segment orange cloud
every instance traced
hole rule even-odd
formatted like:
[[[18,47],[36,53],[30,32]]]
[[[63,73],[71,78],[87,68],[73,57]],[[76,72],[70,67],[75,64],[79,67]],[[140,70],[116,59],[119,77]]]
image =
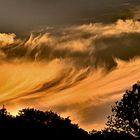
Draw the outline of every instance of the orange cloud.
[[[15,39],[16,35],[14,33],[8,34],[4,33],[0,33],[0,44],[3,46],[10,45],[14,43],[15,43]]]

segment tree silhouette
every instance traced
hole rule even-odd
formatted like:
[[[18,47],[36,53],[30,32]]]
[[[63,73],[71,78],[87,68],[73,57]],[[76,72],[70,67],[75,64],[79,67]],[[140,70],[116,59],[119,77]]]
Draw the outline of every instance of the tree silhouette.
[[[10,114],[6,109],[4,105],[3,106],[0,110],[0,129],[8,129],[12,127],[13,123],[13,121],[14,117],[11,115]]]
[[[98,131],[94,130],[89,133],[91,139],[96,140],[137,140],[129,134],[123,131],[118,132],[115,130],[113,130],[109,131],[108,129],[104,129],[100,131]]]
[[[124,94],[122,99],[121,100],[116,102],[114,106],[112,108],[112,115],[108,117],[108,121],[106,125],[107,125],[109,130],[112,131],[114,130],[118,132],[125,131],[127,133],[131,134],[132,136],[140,138],[140,82],[137,82],[137,83],[133,85],[131,90],[127,90],[125,94]]]
[[[44,139],[44,137],[50,139],[88,139],[89,137],[88,133],[84,130],[80,128],[79,127],[77,124],[73,124],[69,118],[63,118],[58,115],[58,114],[51,111],[47,111],[45,112],[32,108],[28,108],[20,110],[17,116],[13,116],[9,114],[4,106],[1,110],[0,108],[0,136],[5,133],[9,135],[3,135],[5,136],[12,135],[15,137],[18,133],[18,135],[22,136],[22,139],[29,139],[29,136],[32,139]]]

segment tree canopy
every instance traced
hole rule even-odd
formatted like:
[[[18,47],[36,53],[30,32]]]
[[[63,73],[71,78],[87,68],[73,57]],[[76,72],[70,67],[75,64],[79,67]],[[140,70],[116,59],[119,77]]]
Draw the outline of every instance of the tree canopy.
[[[109,130],[110,128],[110,131],[115,130],[119,132],[120,131],[124,131],[130,134],[135,137],[139,137],[140,139],[140,82],[137,82],[137,83],[133,85],[131,90],[127,90],[120,101],[117,101],[113,107],[112,108],[112,115],[108,117],[108,121],[107,124]]]
[[[13,116],[9,114],[4,106],[1,110],[0,108],[0,132],[6,132],[7,134],[11,132],[16,135],[18,134],[23,135],[21,136],[25,138],[31,136],[34,138],[42,139],[45,137],[53,139],[57,138],[58,139],[88,139],[89,136],[87,132],[79,127],[77,124],[73,124],[69,118],[68,117],[66,118],[60,117],[58,114],[51,111],[47,111],[45,112],[32,108],[27,108],[20,110],[17,116]]]

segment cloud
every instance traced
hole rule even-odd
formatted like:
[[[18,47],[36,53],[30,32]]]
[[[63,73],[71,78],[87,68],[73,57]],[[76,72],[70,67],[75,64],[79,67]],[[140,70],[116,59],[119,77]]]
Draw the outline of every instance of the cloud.
[[[36,36],[32,34],[27,40],[17,39],[14,34],[4,34],[2,40],[2,44],[5,44],[5,47],[0,48],[1,54],[4,54],[4,58],[6,61],[13,60],[25,59],[33,61],[50,61],[57,58],[60,59],[69,59],[79,67],[85,67],[89,66],[94,67],[103,66],[103,65],[110,69],[116,65],[114,58],[119,58],[125,60],[125,59],[129,60],[131,58],[139,55],[139,47],[138,49],[139,40],[138,40],[140,33],[140,24],[138,21],[128,20],[119,20],[113,24],[108,24],[106,25],[98,23],[87,25],[79,26],[75,26],[58,30],[56,28],[56,34],[54,34],[54,31],[50,30],[50,32],[42,34]],[[130,51],[133,52],[134,53],[130,53]],[[120,54],[124,54],[123,56]],[[81,62],[82,59],[82,64]]]
[[[79,124],[79,125],[87,130],[95,129],[99,129],[103,128],[106,121],[106,117],[110,114],[111,110],[111,106],[115,101],[120,99],[125,90],[130,89],[130,86],[138,80],[140,76],[140,65],[139,67],[140,59],[138,58],[130,62],[128,62],[117,60],[117,68],[109,73],[103,73],[102,70],[95,70],[87,77],[75,84],[77,77],[82,74],[86,72],[86,70],[80,71],[78,74],[78,71],[72,71],[70,72],[67,66],[67,62],[65,65],[63,62],[55,61],[47,65],[42,63],[38,64],[35,62],[34,64],[30,63],[18,64],[19,65],[10,64],[12,65],[7,64],[0,66],[0,71],[2,75],[1,79],[1,83],[2,87],[0,88],[1,96],[1,105],[4,104],[7,106],[10,111],[14,112],[18,109],[25,107],[35,107],[44,110],[53,110],[65,117],[71,116],[72,121]],[[75,85],[69,87],[73,83]],[[48,80],[48,84],[44,85],[45,84]],[[98,127],[96,126],[98,122]]]
[[[82,25],[78,27],[75,27],[75,30],[78,31],[86,32],[90,33],[94,35],[95,34],[99,36],[105,36],[118,35],[122,33],[140,33],[140,28],[139,24],[140,25],[139,21],[130,19],[124,20],[119,19],[116,23],[110,24],[108,25],[100,23],[91,23],[88,25]]]
[[[103,73],[98,71],[94,71],[90,76],[81,82],[77,85],[69,89],[63,90],[65,91],[60,91],[56,94],[52,94],[52,96],[43,97],[41,100],[43,102],[38,106],[43,106],[44,111],[46,109],[45,108],[44,104],[47,99],[47,103],[46,108],[49,109],[55,110],[55,111],[60,113],[64,116],[71,116],[71,119],[82,127],[88,130],[89,130],[93,129],[96,125],[96,129],[100,129],[104,127],[106,122],[107,117],[111,112],[111,105],[121,98],[123,93],[128,89],[130,89],[130,86],[138,80],[140,76],[139,67],[140,58],[135,60],[131,61],[131,63],[126,62],[118,60],[118,62],[117,60],[118,65],[116,69],[109,73],[104,75]],[[99,126],[103,126],[101,127],[97,127],[97,123]]]
[[[14,43],[15,42],[15,38],[17,36],[13,33],[9,34],[11,33],[7,34],[5,33],[0,33],[0,45],[1,47],[10,45]]]
[[[106,120],[105,118],[110,112],[109,107],[112,103],[119,99],[124,91],[132,84],[138,80],[140,75],[139,69],[140,55],[139,42],[140,32],[140,22],[132,20],[118,20],[117,22],[110,24],[93,23],[87,25],[66,27],[62,29],[52,29],[45,33],[37,35],[33,34],[28,38],[22,39],[15,36],[15,34],[1,34],[2,38],[0,50],[0,71],[1,75],[0,88],[0,101],[1,105],[4,104],[13,112],[18,109],[25,107],[36,107],[44,110],[49,109],[55,110],[65,116],[71,116],[72,120],[79,123],[81,127],[83,127],[88,130],[95,126],[97,127],[97,122],[101,127]]]

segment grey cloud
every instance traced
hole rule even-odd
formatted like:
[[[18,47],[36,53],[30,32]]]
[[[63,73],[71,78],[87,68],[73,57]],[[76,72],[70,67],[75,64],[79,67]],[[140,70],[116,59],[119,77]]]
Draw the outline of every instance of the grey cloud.
[[[39,0],[41,1],[35,0],[23,0],[25,1],[19,0],[1,0],[0,3],[0,24],[1,22],[0,28],[1,32],[15,32],[19,34],[26,34],[28,30],[36,29],[37,27],[50,25],[48,26],[60,26],[74,24],[79,24],[93,22],[112,22],[120,18],[124,19],[132,17],[132,13],[130,9],[135,6],[140,5],[140,2],[137,0],[119,0],[115,1],[109,0],[103,1],[105,0],[87,0],[89,1],[83,0],[73,0],[69,1],[65,0]]]
[[[25,45],[15,44],[8,47],[1,47],[0,51],[5,54],[6,58],[5,57],[6,61],[10,61],[18,58],[19,59],[28,59],[32,61],[40,61],[45,60],[50,61],[57,58],[62,59],[70,59],[77,68],[84,67],[93,67],[97,68],[100,67],[104,67],[108,69],[109,70],[116,67],[118,65],[117,64],[114,58],[117,58],[126,61],[132,60],[130,59],[140,56],[140,48],[139,46],[140,42],[139,37],[140,39],[140,34],[138,33],[123,33],[119,35],[105,36],[97,37],[96,40],[93,40],[93,46],[92,44],[92,40],[88,49],[87,49],[83,51],[75,51],[69,48],[56,48],[55,46],[51,46],[46,44],[43,44],[40,46],[30,49],[30,45],[29,47],[25,47]],[[69,41],[64,40],[60,41],[64,43],[69,43]],[[84,33],[83,35],[85,40],[91,39],[90,38],[90,36],[85,39]],[[69,37],[68,40],[72,40]]]
[[[101,64],[105,64],[107,68],[111,68],[117,66],[117,64],[114,59],[115,58],[122,59],[120,60],[128,61],[136,57],[140,56],[140,45],[139,47],[140,42],[139,37],[140,39],[140,34],[138,33],[130,33],[128,34],[122,34],[118,36],[104,37],[102,37],[96,40],[96,43],[95,48],[96,52],[94,54],[96,59],[95,63],[100,65]],[[103,45],[104,47],[104,49],[100,49],[102,48]]]

